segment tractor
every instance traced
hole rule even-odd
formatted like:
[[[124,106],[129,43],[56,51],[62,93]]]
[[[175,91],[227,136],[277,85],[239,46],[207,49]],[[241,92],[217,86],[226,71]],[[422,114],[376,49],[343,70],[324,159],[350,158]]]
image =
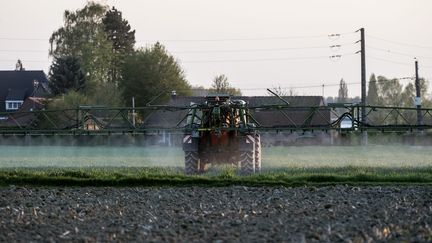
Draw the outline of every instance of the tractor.
[[[256,128],[257,124],[253,120],[249,113],[246,102],[239,99],[235,100],[231,100],[229,95],[221,94],[216,94],[207,96],[204,102],[200,103],[191,103],[188,111],[182,144],[185,155],[185,174],[196,174],[204,172],[209,165],[222,164],[230,164],[240,169],[242,174],[251,174],[260,172],[261,168],[261,145],[260,136]]]

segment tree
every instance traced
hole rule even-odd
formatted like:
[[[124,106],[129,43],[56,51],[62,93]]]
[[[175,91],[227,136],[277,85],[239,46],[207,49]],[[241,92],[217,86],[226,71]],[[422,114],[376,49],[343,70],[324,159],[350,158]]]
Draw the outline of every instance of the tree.
[[[341,79],[339,87],[338,96],[338,102],[341,103],[347,102],[348,96],[348,88],[346,82],[342,79]]]
[[[124,106],[124,98],[123,100],[121,89],[119,89],[115,83],[107,82],[109,83],[104,83],[99,85],[97,90],[95,92],[89,99],[90,103],[94,105],[101,105],[111,107],[120,107]]]
[[[109,39],[112,43],[113,50],[117,56],[112,61],[109,76],[110,82],[118,82],[121,78],[120,76],[121,72],[121,68],[124,62],[126,57],[134,52],[135,36],[135,30],[132,31],[130,25],[127,20],[123,19],[122,12],[118,11],[114,6],[112,9],[106,13],[102,21],[104,26],[104,30],[107,35],[108,41]]]
[[[382,76],[378,76],[378,85],[379,95],[381,100],[380,103],[387,106],[402,106],[403,102],[402,101],[402,97],[401,95],[403,86],[400,83],[398,79],[387,79],[386,77]]]
[[[119,85],[123,90],[123,98],[130,104],[131,97],[135,97],[135,99],[137,106],[144,106],[150,101],[159,102],[169,99],[171,91],[176,90],[177,94],[182,95],[191,95],[191,87],[184,77],[184,72],[173,56],[170,55],[162,44],[157,43],[149,48],[140,49],[134,54],[128,57],[125,61],[124,67],[122,69],[122,79]],[[153,100],[157,97],[160,97],[156,100]]]
[[[213,81],[211,88],[209,89],[210,93],[227,94],[234,96],[241,96],[241,92],[240,89],[237,89],[233,87],[232,88],[229,82],[228,83],[228,78],[223,74],[216,76]]]
[[[377,82],[376,78],[374,74],[373,73],[370,77],[368,88],[367,100],[367,104],[370,105],[379,105],[379,100]]]
[[[71,90],[74,91],[82,91],[85,87],[85,77],[78,59],[74,57],[69,56],[65,57],[60,57],[54,58],[53,64],[51,65],[49,73],[49,86],[52,91],[54,95],[62,94],[66,93]]]
[[[98,84],[108,81],[107,80],[112,61],[115,57],[113,50],[113,45],[105,32],[102,21],[108,8],[107,6],[99,4],[90,1],[85,7],[74,12],[65,11],[64,16],[64,26],[55,31],[51,36],[49,41],[51,46],[50,49],[50,55],[54,57],[59,57],[72,56],[79,59],[87,79],[86,93],[91,93],[95,91]]]
[[[118,11],[115,7],[111,7],[113,8],[106,13],[102,21],[104,25],[104,29],[107,34],[107,38],[113,43],[114,50],[118,53],[126,54],[130,54],[134,52],[135,36],[135,30],[132,31],[130,25],[127,20],[123,19],[121,11]]]

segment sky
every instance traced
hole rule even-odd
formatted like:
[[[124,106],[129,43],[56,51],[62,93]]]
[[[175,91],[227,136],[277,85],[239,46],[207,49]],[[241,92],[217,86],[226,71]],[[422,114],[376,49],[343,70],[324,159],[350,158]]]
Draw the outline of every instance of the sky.
[[[226,74],[232,86],[242,89],[244,95],[267,95],[266,88],[282,87],[285,91],[291,90],[298,95],[314,95],[337,96],[339,80],[344,79],[348,84],[348,96],[360,96],[360,55],[355,53],[360,50],[360,44],[356,43],[360,38],[359,28],[365,28],[366,54],[366,72],[368,77],[373,73],[391,78],[414,77],[414,56],[419,60],[419,75],[432,81],[432,32],[429,27],[432,22],[432,0],[404,0],[306,0],[302,1],[276,0],[220,0],[216,1],[200,0],[106,0],[100,2],[113,6],[122,12],[124,17],[136,31],[136,47],[147,47],[159,40],[181,65],[190,84],[209,88],[215,75]],[[49,44],[48,39],[54,31],[63,25],[63,14],[65,10],[77,10],[86,4],[87,0],[0,0],[0,70],[14,70],[17,59],[21,59],[26,70],[43,70],[48,73],[51,60],[48,55]],[[412,79],[402,79],[404,85]]]

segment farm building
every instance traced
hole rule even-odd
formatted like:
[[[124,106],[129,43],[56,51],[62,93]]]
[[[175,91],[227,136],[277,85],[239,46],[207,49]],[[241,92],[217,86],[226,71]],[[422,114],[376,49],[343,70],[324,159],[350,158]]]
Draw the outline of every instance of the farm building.
[[[22,112],[29,111],[36,109],[43,109],[44,105],[43,99],[49,94],[48,81],[44,71],[35,71],[17,70],[15,71],[0,71],[0,117],[1,125],[12,126],[17,126],[27,124],[35,119],[34,115],[22,114],[18,117],[14,117],[9,113],[18,111]]]
[[[0,71],[0,112],[4,112],[17,111],[23,104],[27,98],[32,97],[44,97],[49,94],[48,83],[47,77],[43,71],[28,71],[25,70],[21,71]]]
[[[304,125],[317,126],[325,126],[331,122],[330,113],[330,109],[326,107],[323,97],[319,96],[287,96],[282,98],[289,102],[291,107],[295,107],[299,109],[265,110],[258,110],[252,111],[252,115],[261,126],[266,127],[278,127],[293,128]],[[268,145],[280,145],[300,142],[297,140],[308,140],[308,143],[330,141],[330,135],[320,131],[306,134],[288,130],[284,131],[261,133],[263,144]],[[149,115],[144,121],[144,127],[172,128],[177,125],[181,127],[185,125],[185,121],[181,121],[187,113],[187,109],[178,111],[156,111]],[[249,105],[249,107],[271,105],[281,105],[285,104],[278,98],[273,96],[243,96],[239,97],[232,97],[233,100],[238,99],[246,101]],[[189,97],[173,96],[167,104],[170,106],[188,106],[192,103],[201,103],[205,101],[205,97]],[[180,141],[178,137],[162,131],[154,139],[161,144],[176,144]],[[321,107],[315,112],[311,112],[310,107]]]

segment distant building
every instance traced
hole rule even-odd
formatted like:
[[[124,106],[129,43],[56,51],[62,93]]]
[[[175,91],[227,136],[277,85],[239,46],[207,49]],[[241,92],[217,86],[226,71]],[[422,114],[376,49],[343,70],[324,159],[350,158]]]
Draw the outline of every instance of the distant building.
[[[16,111],[21,108],[25,101],[30,97],[37,98],[41,98],[45,97],[49,94],[48,81],[46,76],[43,71],[35,71],[18,70],[14,71],[0,71],[0,112],[11,112]],[[33,109],[33,105],[28,105],[29,109]]]

